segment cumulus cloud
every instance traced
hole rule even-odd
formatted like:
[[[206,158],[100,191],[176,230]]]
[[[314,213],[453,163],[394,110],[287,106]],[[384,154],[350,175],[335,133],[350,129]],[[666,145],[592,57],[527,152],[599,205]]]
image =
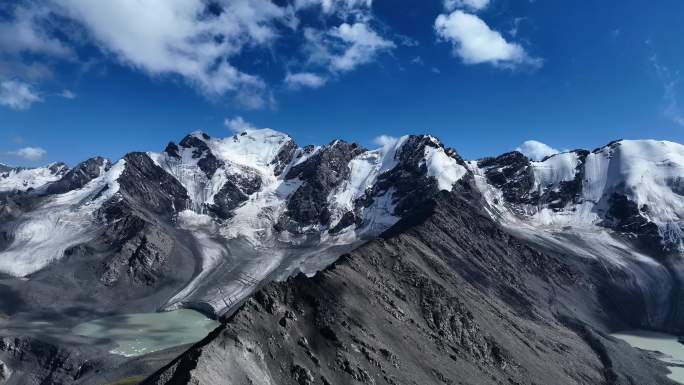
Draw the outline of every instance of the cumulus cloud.
[[[298,89],[303,87],[312,88],[318,88],[323,86],[328,80],[324,77],[315,73],[307,72],[301,72],[299,73],[288,73],[285,79],[285,83],[292,89]]]
[[[458,8],[466,8],[472,11],[477,11],[481,10],[485,8],[490,4],[490,0],[444,0],[444,8],[450,12]]]
[[[87,0],[55,0],[61,13],[74,20],[84,27],[89,36],[107,53],[112,55],[122,63],[154,75],[174,74],[179,75],[208,96],[218,96],[230,91],[257,94],[266,87],[258,76],[243,72],[231,64],[229,59],[238,54],[248,45],[267,45],[277,37],[277,25],[287,22],[292,17],[287,8],[277,6],[268,0],[234,1],[217,2],[215,8],[207,8],[206,2],[199,0],[184,0],[152,1],[124,0],[113,2],[94,2]]]
[[[531,57],[520,44],[506,41],[500,33],[491,29],[480,17],[456,9],[452,13],[439,15],[435,21],[434,28],[436,33],[439,38],[452,44],[454,55],[460,58],[466,64],[474,64],[487,63],[501,67],[514,67],[520,65],[529,65],[536,68],[542,64],[541,59]]]
[[[541,142],[534,140],[529,140],[524,142],[516,150],[522,153],[529,158],[533,160],[539,161],[545,157],[559,153],[560,151]]]
[[[42,100],[40,96],[30,84],[14,80],[6,80],[0,82],[0,104],[15,110],[25,110],[30,109],[31,105]]]
[[[373,29],[372,0],[295,0],[291,2],[275,2],[271,0],[119,0],[115,2],[94,2],[90,0],[53,0],[38,2],[26,0],[6,7],[9,17],[0,23],[0,77],[32,75],[32,79],[49,77],[50,66],[35,66],[50,61],[35,59],[44,57],[78,61],[75,47],[94,44],[106,57],[155,77],[170,76],[184,80],[212,100],[230,95],[241,105],[251,108],[262,108],[274,104],[269,84],[247,64],[263,53],[275,53],[293,74],[286,82],[308,87],[321,87],[329,72],[345,72],[376,59],[377,52],[394,47],[394,43],[382,37]],[[318,68],[311,68],[307,49],[289,49],[284,55],[279,55],[277,42],[299,34],[309,30],[308,36],[320,37],[314,45],[319,53]],[[301,13],[320,12],[320,18],[303,17]],[[318,78],[297,74],[323,72]]]
[[[224,126],[230,130],[236,133],[240,133],[248,131],[259,129],[249,122],[245,120],[240,116],[232,118],[226,118],[224,121]]]
[[[15,151],[11,151],[10,154],[11,155],[17,156],[30,161],[37,161],[42,159],[47,153],[47,151],[39,147],[25,147]]]

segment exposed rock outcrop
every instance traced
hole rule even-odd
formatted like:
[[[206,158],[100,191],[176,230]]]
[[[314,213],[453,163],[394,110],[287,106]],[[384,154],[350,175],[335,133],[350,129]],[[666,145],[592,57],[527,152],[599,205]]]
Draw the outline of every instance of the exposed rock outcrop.
[[[330,213],[327,206],[328,197],[331,192],[349,177],[350,171],[347,165],[351,159],[366,150],[354,143],[349,143],[339,140],[335,140],[310,158],[292,167],[286,175],[286,179],[293,179],[298,178],[304,182],[287,201],[287,217],[301,225],[310,225],[317,224],[328,225],[330,220]],[[289,226],[290,230],[295,227]]]
[[[413,211],[378,240],[369,243],[341,258],[331,267],[312,278],[298,276],[281,283],[274,283],[257,293],[220,328],[142,384],[307,384],[312,383],[415,384],[671,384],[655,363],[602,334],[601,317],[596,314],[597,293],[592,290],[593,273],[586,267],[530,248],[504,232],[469,203],[455,195],[445,194]],[[470,188],[463,182],[457,195],[468,197]]]
[[[84,186],[92,180],[102,175],[111,168],[111,162],[107,159],[100,157],[94,157],[83,162],[67,172],[61,179],[47,186],[47,194],[60,194],[80,188]]]

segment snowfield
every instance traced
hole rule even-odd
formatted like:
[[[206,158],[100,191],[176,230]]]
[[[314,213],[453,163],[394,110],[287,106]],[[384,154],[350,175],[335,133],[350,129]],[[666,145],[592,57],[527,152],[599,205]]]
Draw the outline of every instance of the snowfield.
[[[58,180],[68,171],[68,166],[57,164],[52,164],[44,167],[25,169],[12,169],[7,172],[0,172],[0,192],[17,191],[25,191],[38,188]]]
[[[88,241],[93,238],[101,227],[95,215],[96,210],[117,192],[119,187],[116,181],[123,171],[126,163],[120,159],[107,173],[93,180],[82,188],[59,195],[48,196],[36,210],[25,213],[16,221],[2,228],[14,241],[0,253],[0,271],[18,277],[24,277],[42,269],[53,261],[62,257],[65,251],[71,247]]]

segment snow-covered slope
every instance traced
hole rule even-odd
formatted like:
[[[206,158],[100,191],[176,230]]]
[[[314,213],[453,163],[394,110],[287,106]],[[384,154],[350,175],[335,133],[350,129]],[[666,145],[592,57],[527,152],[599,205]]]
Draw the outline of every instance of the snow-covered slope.
[[[83,188],[60,194],[47,196],[36,209],[26,212],[17,219],[0,225],[0,230],[13,241],[0,252],[0,271],[15,276],[22,277],[38,271],[54,261],[62,257],[68,248],[88,241],[94,236],[101,225],[96,217],[96,211],[118,191],[117,179],[123,170],[125,163],[122,159],[102,176],[91,181]]]
[[[530,161],[518,152],[467,163],[485,200],[485,209],[509,231],[542,247],[569,256],[591,259],[602,265],[606,273],[605,285],[616,290],[612,297],[632,297],[643,303],[643,313],[628,315],[644,326],[661,328],[669,322],[679,322],[678,304],[684,293],[678,292],[684,269],[682,265],[684,216],[684,191],[682,183],[684,176],[684,146],[673,142],[649,140],[620,140],[592,151],[576,150],[554,155],[538,162]]]
[[[371,194],[380,176],[401,165],[399,155],[409,136],[403,137],[374,150],[364,150],[341,141],[333,141],[328,146],[298,148],[288,135],[269,129],[249,131],[223,139],[214,139],[198,131],[183,139],[178,145],[170,144],[163,153],[149,153],[150,157],[184,186],[192,200],[191,209],[180,213],[178,225],[192,232],[201,246],[203,259],[201,272],[180,292],[167,303],[168,308],[183,306],[210,306],[212,312],[218,312],[252,292],[256,283],[273,276],[283,278],[298,271],[311,275],[334,261],[338,255],[387,229],[401,217],[395,213],[394,187],[384,188],[375,195]],[[421,148],[425,157],[414,167],[422,167],[426,178],[434,177],[441,189],[449,190],[467,171],[432,137],[432,147]],[[319,199],[323,202],[326,220],[302,222],[300,208],[294,203],[301,194],[309,199]],[[215,277],[212,285],[205,285],[209,276]],[[330,179],[341,175],[338,182],[331,184]],[[319,198],[305,195],[311,189]],[[302,207],[303,213],[312,208]]]
[[[559,229],[566,227],[602,226],[650,242],[660,243],[664,249],[681,249],[684,212],[684,146],[672,142],[648,140],[621,140],[590,152],[579,150],[554,155],[539,162],[510,162],[511,156],[469,163],[472,170],[488,179],[487,188],[499,191],[487,191],[488,196],[499,195],[499,199],[491,199],[489,204],[499,207],[499,212],[514,212],[532,224],[545,227]],[[504,182],[498,180],[505,174],[509,175]]]
[[[298,272],[313,274],[331,263],[342,254],[389,228],[416,204],[443,190],[450,190],[467,172],[465,164],[453,150],[446,149],[432,136],[405,136],[371,151],[339,139],[322,146],[298,147],[289,135],[268,129],[248,131],[224,138],[212,138],[201,132],[193,132],[178,143],[170,142],[163,152],[133,153],[113,165],[104,158],[93,158],[77,166],[74,172],[48,173],[41,169],[6,172],[5,183],[13,189],[45,186],[19,198],[10,196],[0,207],[4,220],[0,227],[0,272],[16,276],[28,276],[64,256],[66,250],[78,245],[99,250],[101,283],[114,286],[127,274],[133,275],[130,282],[154,283],[163,271],[169,253],[181,247],[197,257],[195,273],[164,305],[166,309],[188,306],[219,314],[226,311],[256,288],[261,281],[284,278]]]
[[[0,169],[0,192],[17,191],[25,191],[29,189],[35,189],[43,186],[47,184],[58,180],[70,170],[64,163],[54,163],[44,167],[32,168],[15,168],[3,165]]]

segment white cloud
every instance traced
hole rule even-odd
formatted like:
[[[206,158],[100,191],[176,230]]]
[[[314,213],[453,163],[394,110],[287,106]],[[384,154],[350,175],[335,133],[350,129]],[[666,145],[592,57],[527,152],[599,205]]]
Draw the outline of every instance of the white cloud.
[[[10,155],[15,155],[30,161],[37,161],[43,158],[47,153],[47,151],[39,147],[26,147],[18,150],[10,152]]]
[[[396,47],[393,42],[382,37],[373,29],[372,0],[295,0],[291,2],[276,2],[268,0],[122,0],[101,2],[89,0],[47,0],[42,2],[27,1],[21,5],[8,6],[9,19],[0,23],[0,77],[30,79],[46,78],[51,74],[53,59],[77,61],[82,59],[75,55],[76,47],[93,44],[106,57],[155,77],[170,76],[184,80],[210,99],[232,96],[237,103],[249,108],[262,108],[275,104],[268,82],[249,66],[251,56],[267,52],[280,59],[293,75],[289,80],[302,86],[321,87],[330,75],[345,72],[376,59],[378,52]],[[306,40],[307,49],[290,49],[282,55],[276,42],[298,35],[303,31],[316,41]],[[319,78],[295,75],[319,72]],[[316,50],[315,60],[308,60],[308,54]],[[309,12],[319,12],[319,17],[311,18]]]
[[[399,140],[395,137],[387,135],[380,135],[373,139],[373,143],[379,146],[384,147],[393,145]]]
[[[249,122],[244,120],[241,116],[238,116],[234,118],[226,118],[224,121],[224,126],[236,133],[240,133],[248,131],[259,129]]]
[[[396,47],[393,42],[382,37],[365,22],[357,22],[353,24],[343,23],[325,32],[309,29],[305,30],[305,36],[309,44],[308,49],[311,62],[323,65],[331,72],[341,72],[350,71],[361,65],[374,61],[379,52],[392,49]]]
[[[285,79],[285,83],[292,89],[298,89],[303,87],[314,88],[318,88],[323,86],[327,82],[326,78],[320,75],[314,73],[308,72],[301,72],[299,73],[288,73]]]
[[[439,38],[452,44],[454,55],[460,57],[465,64],[473,64],[488,63],[502,67],[513,67],[524,64],[537,67],[542,64],[541,59],[530,57],[522,46],[506,41],[499,32],[493,30],[478,16],[457,10],[449,14],[440,14],[435,21],[434,28]]]
[[[515,149],[522,153],[529,158],[533,160],[540,160],[545,157],[559,153],[560,151],[545,144],[541,142],[533,140],[527,140],[522,145]]]
[[[68,89],[65,89],[58,95],[66,99],[75,99],[77,96],[74,92]]]
[[[481,10],[485,8],[490,4],[490,0],[444,0],[444,8],[450,12],[458,8],[466,8],[472,11],[477,11]]]
[[[253,97],[266,87],[259,77],[240,71],[227,60],[238,54],[246,47],[251,45],[260,46],[269,44],[277,37],[276,26],[291,17],[287,8],[279,7],[268,0],[232,1],[220,2],[220,8],[213,14],[206,9],[206,2],[199,0],[179,0],[157,1],[122,0],[114,2],[93,2],[89,0],[55,0],[63,14],[80,23],[105,52],[112,54],[121,62],[154,75],[173,74],[181,76],[208,96],[218,96],[230,91],[237,92],[248,91]]]
[[[43,100],[38,93],[33,88],[30,84],[14,80],[6,80],[0,82],[0,104],[16,110],[25,110],[30,108],[32,104]]]
[[[68,57],[73,54],[72,50],[57,38],[51,37],[40,22],[40,20],[48,16],[49,10],[44,8],[17,6],[13,11],[13,18],[4,22],[0,22],[0,51],[4,54],[18,55],[23,53],[42,54],[53,56]]]
[[[684,127],[684,113],[681,108],[677,96],[677,88],[680,78],[679,80],[678,71],[673,74],[669,67],[660,64],[658,58],[655,54],[651,59],[651,60],[658,76],[662,83],[664,91],[663,98],[663,114],[674,123],[680,126]]]
[[[343,19],[353,13],[363,12],[369,9],[372,5],[372,0],[295,0],[294,5],[296,9],[302,9],[319,6],[325,14],[338,13]]]
[[[342,55],[332,58],[332,64],[333,68],[343,71],[348,71],[353,69],[359,65],[367,63],[374,60],[376,54],[380,51],[396,47],[394,43],[383,38],[365,24],[360,23],[350,24],[344,23],[331,31],[330,35],[338,38],[347,44],[347,48]]]

